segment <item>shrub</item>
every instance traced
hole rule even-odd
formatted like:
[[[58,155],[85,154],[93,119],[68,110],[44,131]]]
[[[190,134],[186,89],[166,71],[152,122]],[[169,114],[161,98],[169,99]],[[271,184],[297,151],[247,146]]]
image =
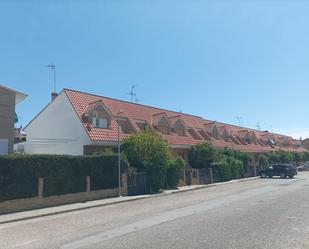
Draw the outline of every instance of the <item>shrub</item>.
[[[243,162],[241,160],[235,159],[231,159],[233,160],[230,160],[231,173],[231,177],[234,178],[239,178],[243,177],[244,173],[245,173],[244,170]]]
[[[268,165],[269,164],[268,159],[268,157],[264,154],[260,154],[258,157],[258,165],[259,165],[261,169],[265,169]]]
[[[309,152],[303,152],[302,154],[302,158],[304,162],[309,162]]]
[[[230,168],[229,164],[226,159],[221,159],[221,160],[213,164],[214,169],[218,172],[219,177],[221,181],[226,181],[230,180],[232,175],[231,170],[231,166]]]
[[[48,196],[73,193],[86,191],[86,176],[91,176],[91,189],[94,190],[110,188],[114,188],[118,186],[118,161],[116,155],[94,156],[68,156],[46,155],[11,155],[0,157],[0,201],[21,198],[26,198],[33,197],[38,195],[38,177],[44,177],[44,196]],[[122,161],[122,167],[126,169],[126,164]]]
[[[181,169],[183,169],[185,165],[185,164],[184,160],[180,157],[176,157],[175,159],[170,160],[168,165],[167,172],[167,183],[170,189],[171,188],[176,188],[178,184],[180,177]]]
[[[125,154],[131,166],[131,167],[135,167],[138,171],[147,171],[152,191],[157,191],[165,185],[166,175],[169,161],[172,157],[170,149],[164,138],[151,129],[147,129],[149,130],[139,132],[139,133],[126,137],[123,142],[122,146],[122,150]]]
[[[194,145],[189,153],[189,161],[190,165],[194,168],[207,168],[214,162],[216,158],[217,152],[216,148],[212,145],[212,143],[208,141],[204,141],[204,142]]]

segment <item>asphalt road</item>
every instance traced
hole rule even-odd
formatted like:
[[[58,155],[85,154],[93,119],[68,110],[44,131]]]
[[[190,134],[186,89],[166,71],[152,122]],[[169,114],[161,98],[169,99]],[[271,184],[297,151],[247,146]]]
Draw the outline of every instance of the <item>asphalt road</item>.
[[[13,248],[48,248],[71,249],[79,248],[94,249],[131,249],[138,248],[153,249],[222,248],[226,249],[257,248],[265,249],[272,248],[276,249],[285,248],[297,249],[304,248],[309,248],[309,172],[299,174],[295,179],[259,179],[185,192],[166,196],[156,197],[124,203],[78,211],[46,217],[0,225],[0,248],[6,249]]]

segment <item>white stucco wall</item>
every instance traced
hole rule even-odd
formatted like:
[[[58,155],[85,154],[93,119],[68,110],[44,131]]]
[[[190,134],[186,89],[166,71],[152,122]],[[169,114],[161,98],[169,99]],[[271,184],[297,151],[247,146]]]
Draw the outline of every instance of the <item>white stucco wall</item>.
[[[24,152],[32,154],[58,154],[79,155],[83,155],[83,146],[92,143],[73,108],[68,98],[64,92],[63,92],[51,103],[27,126],[25,130],[27,137],[27,141],[24,145]]]

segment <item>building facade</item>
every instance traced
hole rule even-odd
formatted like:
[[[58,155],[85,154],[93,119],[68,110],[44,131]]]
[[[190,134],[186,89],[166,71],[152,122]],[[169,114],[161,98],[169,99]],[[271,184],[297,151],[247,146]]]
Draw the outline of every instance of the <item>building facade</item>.
[[[4,86],[0,84],[0,154],[5,154],[9,153],[13,151],[14,137],[15,129],[14,131],[15,117],[15,106],[26,98],[27,95],[17,91]]]
[[[108,148],[116,148],[118,139],[118,124],[120,128],[120,139],[149,127],[155,129],[169,144],[175,153],[187,160],[189,151],[192,145],[200,143],[206,140],[212,142],[214,146],[221,148],[228,147],[233,149],[255,153],[261,153],[279,150],[290,151],[305,151],[299,141],[288,136],[236,126],[208,120],[201,117],[134,103],[68,89],[65,89],[55,98],[29,123],[25,129],[27,136],[27,142],[23,144],[25,153],[61,154],[80,155],[98,153],[102,152]]]

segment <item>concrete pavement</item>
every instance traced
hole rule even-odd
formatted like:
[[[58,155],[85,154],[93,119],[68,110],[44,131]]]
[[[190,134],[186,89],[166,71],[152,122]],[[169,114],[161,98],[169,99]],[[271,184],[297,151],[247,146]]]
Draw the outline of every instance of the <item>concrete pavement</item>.
[[[217,186],[172,195],[168,195],[99,207],[0,225],[0,248],[61,248],[65,249],[82,248],[123,248],[167,248],[171,249],[194,248],[289,248],[297,249],[309,247],[309,173],[302,173],[295,179],[260,179],[232,184]]]

